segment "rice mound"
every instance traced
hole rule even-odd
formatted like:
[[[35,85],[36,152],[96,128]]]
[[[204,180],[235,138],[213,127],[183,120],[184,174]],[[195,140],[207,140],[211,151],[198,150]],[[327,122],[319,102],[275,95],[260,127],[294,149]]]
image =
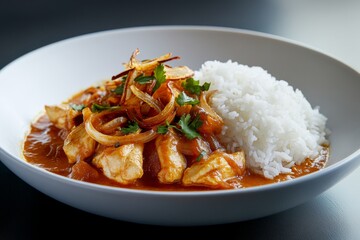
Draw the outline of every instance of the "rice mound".
[[[246,157],[246,165],[253,171],[271,179],[282,173],[291,173],[291,167],[302,162],[308,157],[312,159],[318,158],[323,149],[322,144],[326,144],[326,117],[320,113],[318,107],[312,108],[310,104],[299,89],[295,89],[285,81],[276,79],[261,67],[256,66],[250,67],[230,60],[226,62],[212,61],[205,62],[195,74],[194,78],[203,82],[211,82],[211,89],[216,89],[217,91],[210,100],[210,104],[219,115],[223,118],[225,125],[220,135],[221,140],[229,151],[244,150]]]

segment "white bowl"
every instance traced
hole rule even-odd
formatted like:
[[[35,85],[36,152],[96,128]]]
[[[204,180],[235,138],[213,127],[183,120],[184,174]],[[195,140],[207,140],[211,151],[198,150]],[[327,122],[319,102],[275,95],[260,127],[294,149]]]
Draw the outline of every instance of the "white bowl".
[[[6,66],[0,73],[0,97],[2,117],[0,119],[0,157],[2,162],[19,177],[35,188],[59,201],[91,213],[116,219],[141,223],[163,225],[202,225],[227,223],[257,218],[280,212],[308,201],[331,187],[355,169],[360,164],[360,112],[358,106],[360,99],[360,74],[339,61],[320,52],[276,36],[243,30],[215,27],[185,26],[163,26],[161,27],[143,27],[108,31],[77,37],[47,46],[27,54]],[[242,64],[262,66],[278,79],[283,79],[302,91],[313,106],[319,105],[322,113],[328,117],[328,126],[332,132],[330,136],[331,151],[328,164],[324,169],[306,176],[290,181],[246,189],[199,192],[169,192],[134,190],[103,186],[74,180],[51,173],[25,162],[21,154],[21,144],[30,124],[46,104],[58,104],[76,92],[102,80],[107,79],[122,70],[122,63],[127,61],[134,48],[139,48],[143,59],[156,57],[168,52],[182,57],[177,63],[181,65],[186,65],[196,70],[207,60],[234,60]]]

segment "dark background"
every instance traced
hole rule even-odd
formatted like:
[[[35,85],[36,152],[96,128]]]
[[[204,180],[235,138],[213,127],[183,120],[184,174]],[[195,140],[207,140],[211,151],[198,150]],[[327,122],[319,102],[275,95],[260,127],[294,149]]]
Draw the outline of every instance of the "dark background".
[[[346,13],[356,1],[343,1],[342,7],[334,9],[327,4],[335,4],[335,1],[321,1],[322,5],[316,4],[318,14],[310,6],[313,1],[267,1],[263,0],[243,1],[228,0],[216,1],[169,1],[103,1],[89,0],[71,1],[67,0],[59,1],[34,0],[28,1],[12,0],[0,0],[0,69],[22,55],[45,45],[68,38],[88,33],[126,27],[156,25],[203,25],[222,26],[247,29],[280,35],[298,40],[329,51],[352,64],[359,49],[349,49],[343,45],[338,48],[329,24],[338,23],[359,25],[348,18],[356,15],[353,11]],[[138,238],[142,235],[153,238],[180,239],[213,238],[218,235],[222,238],[247,239],[353,239],[354,233],[349,230],[348,219],[343,214],[347,211],[338,206],[333,210],[338,201],[335,191],[328,192],[305,204],[282,213],[260,219],[245,222],[205,227],[167,227],[143,225],[118,221],[97,216],[75,209],[52,199],[34,189],[18,178],[0,162],[0,239],[66,239],[78,236],[84,239],[100,235],[104,239],[113,237],[122,239],[126,236]],[[351,31],[348,25],[333,25],[332,28],[344,35]],[[340,40],[351,45],[358,35],[353,35],[353,39],[348,40],[338,36]],[[0,112],[0,117],[6,117],[5,113]],[[298,21],[306,25],[297,26]],[[325,221],[322,227],[318,225]],[[308,32],[314,35],[309,37]]]
[[[0,0],[0,17],[1,41],[0,50],[1,56],[0,63],[1,67],[23,54],[40,47],[67,38],[88,33],[111,29],[137,26],[160,25],[203,25],[224,26],[250,29],[267,32],[271,31],[272,22],[276,21],[277,11],[277,4],[266,1],[253,0],[245,1],[228,0],[220,1],[203,0],[195,1],[164,0],[148,1],[113,1],[85,0],[71,1],[67,0],[57,1],[33,0],[29,1],[19,0]]]

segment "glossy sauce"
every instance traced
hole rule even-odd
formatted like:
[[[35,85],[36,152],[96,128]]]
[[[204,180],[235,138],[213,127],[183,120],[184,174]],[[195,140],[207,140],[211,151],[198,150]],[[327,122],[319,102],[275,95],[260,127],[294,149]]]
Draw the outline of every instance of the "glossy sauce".
[[[81,162],[75,165],[69,164],[66,156],[62,148],[65,135],[65,133],[54,126],[48,119],[46,114],[38,119],[38,121],[31,125],[31,129],[25,140],[23,153],[26,160],[30,163],[45,169],[51,172],[64,176],[80,180],[104,185],[128,188],[137,189],[158,190],[181,191],[206,190],[212,190],[211,188],[201,187],[185,187],[179,184],[162,184],[157,181],[155,173],[160,169],[157,157],[153,150],[155,147],[153,142],[145,144],[144,153],[144,176],[134,184],[128,185],[123,185],[104,176],[101,171],[91,165],[91,161]],[[316,163],[308,159],[301,164],[293,167],[293,174],[289,175],[281,175],[273,179],[267,179],[260,175],[255,174],[247,170],[244,175],[236,179],[232,180],[237,187],[243,188],[273,183],[283,181],[291,178],[295,178],[317,171],[325,166],[328,155],[328,149],[325,148],[323,160]]]

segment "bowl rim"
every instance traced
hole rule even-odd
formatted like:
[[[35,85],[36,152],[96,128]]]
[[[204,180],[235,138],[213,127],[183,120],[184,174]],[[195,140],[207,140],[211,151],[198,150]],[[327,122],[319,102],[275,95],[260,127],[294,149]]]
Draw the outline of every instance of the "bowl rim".
[[[46,170],[30,163],[24,159],[15,156],[5,150],[0,145],[0,152],[1,160],[7,166],[5,159],[16,162],[31,171],[37,174],[41,174],[54,180],[59,181],[84,188],[109,192],[153,195],[182,196],[186,197],[201,196],[225,195],[240,194],[245,194],[257,192],[263,192],[291,186],[310,181],[323,175],[327,175],[333,173],[337,169],[353,161],[360,156],[360,147],[349,155],[333,164],[310,174],[293,179],[285,181],[252,187],[236,189],[210,190],[181,191],[161,190],[153,190],[137,189],[109,186],[72,179]],[[18,62],[38,52],[61,45],[71,44],[76,41],[86,41],[87,39],[114,35],[134,32],[152,31],[156,30],[163,31],[197,31],[239,34],[269,40],[302,48],[320,55],[339,64],[356,73],[360,76],[360,72],[347,64],[332,56],[314,47],[295,40],[273,34],[257,31],[245,29],[229,27],[202,25],[153,25],[151,26],[143,26],[119,28],[93,32],[71,37],[51,43],[31,51],[17,58],[6,65],[0,71],[0,75]]]

